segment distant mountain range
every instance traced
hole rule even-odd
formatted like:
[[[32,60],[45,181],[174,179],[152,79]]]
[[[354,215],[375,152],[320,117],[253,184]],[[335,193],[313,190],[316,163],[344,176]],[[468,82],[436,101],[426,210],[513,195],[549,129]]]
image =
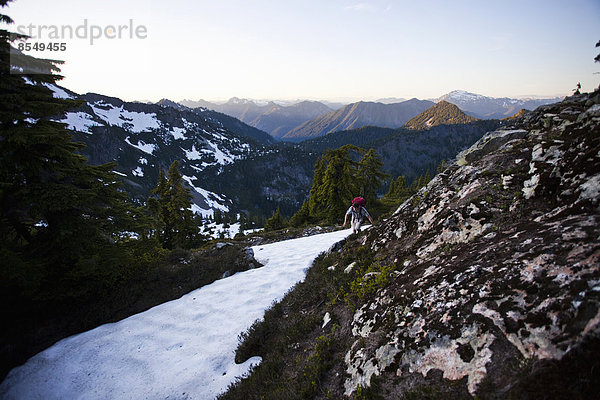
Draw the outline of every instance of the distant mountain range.
[[[232,116],[249,125],[257,128],[269,133],[275,138],[281,138],[294,128],[320,115],[334,111],[332,108],[320,102],[314,101],[303,101],[288,105],[281,105],[269,100],[266,104],[259,104],[252,100],[242,99],[235,97],[222,104],[214,103],[202,100],[197,101],[183,100],[179,104],[192,108],[201,107],[220,112]]]
[[[503,119],[514,115],[521,109],[533,110],[541,105],[559,102],[562,98],[530,99],[500,98],[489,97],[460,90],[456,90],[432,100],[405,99],[393,97],[383,98],[373,102],[362,101],[345,105],[325,102],[309,101],[283,102],[269,101],[257,101],[233,97],[225,103],[215,103],[202,100],[195,101],[183,100],[178,104],[191,108],[201,107],[235,117],[245,123],[268,133],[274,138],[286,141],[297,142],[325,135],[331,132],[359,128],[363,126],[375,126],[393,128],[398,128],[434,104],[444,101],[455,105],[467,115],[480,119]]]
[[[388,98],[381,98],[374,101],[376,102],[386,104],[391,104],[403,102],[409,100],[404,98],[390,97],[386,97]]]
[[[437,102],[444,100],[457,106],[466,113],[477,118],[484,119],[501,119],[512,116],[522,109],[532,111],[539,106],[558,102],[564,99],[560,97],[541,99],[526,99],[504,98],[497,98],[489,97],[460,90],[456,90],[442,96],[435,100]]]
[[[276,138],[281,138],[286,136],[293,129],[309,120],[332,111],[332,109],[322,103],[314,101],[305,101],[289,106],[280,106],[274,107],[251,121],[250,125],[267,132]]]
[[[277,143],[272,136],[229,115],[202,107],[193,108],[164,99],[156,104],[123,101],[117,98],[91,93],[80,95],[53,85],[54,95],[83,100],[80,107],[55,118],[68,126],[76,140],[87,145],[80,151],[93,164],[116,162],[114,172],[123,180],[125,189],[138,201],[146,201],[156,184],[159,168],[166,170],[175,159],[193,198],[193,210],[200,214],[209,215],[216,211],[267,216],[279,206],[284,216],[294,213],[306,198],[310,186],[315,161],[325,150],[351,144],[366,148],[374,148],[383,158],[385,171],[393,176],[404,175],[410,180],[428,170],[432,172],[442,159],[448,160],[502,122],[497,120],[474,121],[448,102],[435,103],[415,99],[393,104],[358,102],[315,118],[310,124],[317,120],[323,121],[318,137],[299,144]],[[255,119],[264,125],[281,126],[298,114],[318,113],[322,106],[315,102],[301,102],[288,106],[267,103],[262,106],[270,108],[262,114],[256,114]],[[249,116],[257,106],[238,99],[237,106]],[[397,128],[411,120],[422,122],[411,129]],[[309,122],[302,125],[306,130]]]
[[[426,130],[439,125],[464,124],[474,122],[479,120],[462,112],[457,106],[446,101],[442,100],[417,116],[409,120],[404,126],[406,129],[421,130]]]
[[[350,104],[340,109],[318,117],[305,123],[286,134],[282,139],[293,141],[300,141],[325,135],[332,132],[353,129],[371,125],[380,127],[395,128],[401,127],[410,119],[434,105],[432,101],[412,99],[401,103],[387,104],[372,102],[361,102]]]

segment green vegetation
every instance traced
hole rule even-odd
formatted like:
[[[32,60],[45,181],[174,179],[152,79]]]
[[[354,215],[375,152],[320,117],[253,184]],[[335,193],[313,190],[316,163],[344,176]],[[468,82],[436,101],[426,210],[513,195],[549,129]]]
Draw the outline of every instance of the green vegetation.
[[[270,218],[266,220],[264,228],[265,231],[270,231],[282,229],[287,225],[286,221],[281,217],[279,208],[277,208],[277,209]]]
[[[384,397],[379,393],[380,389],[376,383],[376,375],[372,378],[371,387],[366,387],[358,386],[353,396],[353,400],[384,400]]]
[[[369,149],[365,154],[360,161],[356,173],[356,180],[359,188],[358,191],[365,199],[368,204],[377,204],[377,192],[387,178],[389,178],[389,175],[382,172],[383,167],[383,163],[380,157],[376,153],[374,149]]]
[[[191,196],[188,189],[183,186],[183,180],[181,175],[178,170],[178,162],[174,161],[168,171],[168,178],[166,178],[162,169],[159,172],[158,184],[156,188],[153,192],[157,197],[153,197],[148,200],[148,206],[153,217],[155,235],[163,247],[167,249],[182,248],[189,248],[200,243],[200,237],[198,233],[198,222],[195,218],[193,213],[190,209],[191,205]]]
[[[220,396],[220,400],[244,399],[268,399],[279,400],[312,398],[316,397],[337,399],[343,397],[340,392],[341,382],[331,380],[342,379],[343,372],[340,361],[351,344],[338,323],[339,309],[348,310],[343,302],[338,304],[338,300],[360,295],[366,297],[372,295],[377,286],[382,287],[386,284],[384,276],[391,274],[392,267],[381,266],[373,258],[373,253],[369,248],[362,246],[355,247],[345,246],[342,251],[320,255],[308,271],[305,281],[297,284],[285,297],[266,312],[263,320],[257,322],[246,332],[240,335],[240,344],[236,352],[236,362],[242,362],[253,356],[260,355],[263,360],[248,376],[231,385],[230,390]],[[361,388],[362,398],[377,398],[375,388]],[[381,277],[374,277],[373,282],[365,276],[366,271],[381,272]],[[332,319],[328,326],[322,327],[325,312],[330,313]],[[363,289],[359,282],[367,283],[369,289]],[[354,268],[344,271],[352,263]]]
[[[354,308],[355,302],[356,299],[361,300],[374,294],[379,289],[385,287],[389,283],[392,273],[395,269],[395,266],[380,265],[379,263],[372,263],[367,269],[360,272],[359,276],[350,283],[348,291],[345,295],[345,302]]]
[[[85,158],[76,153],[83,145],[74,142],[64,125],[49,119],[79,105],[77,101],[54,98],[51,90],[47,87],[60,79],[57,62],[21,55],[21,62],[46,74],[11,74],[11,35],[3,29],[0,33],[0,66],[2,75],[0,105],[0,152],[2,156],[0,163],[0,255],[4,261],[0,274],[2,283],[3,305],[9,307],[26,299],[37,303],[70,301],[102,291],[124,278],[143,261],[143,255],[155,247],[154,239],[147,237],[151,226],[142,209],[129,203],[126,193],[121,190],[119,181],[112,171],[114,164],[94,166],[88,164]]]
[[[406,200],[417,193],[420,189],[428,184],[431,180],[429,170],[424,174],[412,181],[411,185],[407,186],[405,176],[400,176],[398,177],[390,183],[389,190],[381,199],[381,203],[385,206],[388,211],[394,210]],[[447,167],[444,159],[437,168],[438,173],[442,171]],[[421,199],[416,195],[413,200],[413,206],[416,206]]]
[[[334,150],[329,150],[316,161],[309,199],[290,220],[291,226],[299,226],[310,223],[321,223],[336,224],[340,222],[353,198],[357,196],[364,197],[367,201],[367,207],[372,210],[381,208],[376,193],[379,188],[388,176],[381,171],[383,164],[380,158],[372,148],[368,151],[351,145],[346,145]],[[352,154],[364,154],[359,162],[354,161]]]

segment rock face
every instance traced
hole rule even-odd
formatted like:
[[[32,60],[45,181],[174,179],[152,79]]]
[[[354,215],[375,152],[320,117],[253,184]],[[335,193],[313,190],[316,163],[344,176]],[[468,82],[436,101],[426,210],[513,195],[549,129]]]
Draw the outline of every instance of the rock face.
[[[512,126],[488,134],[470,149],[460,155],[458,161],[400,207],[392,217],[370,230],[361,242],[372,248],[380,262],[397,266],[392,279],[354,313],[351,323],[352,343],[345,356],[344,395],[354,395],[358,386],[369,387],[376,376],[390,398],[396,398],[420,385],[457,383],[456,393],[466,397],[492,393],[500,399],[520,384],[519,374],[533,376],[531,365],[559,364],[590,343],[597,343],[600,330],[600,91],[590,94],[571,97],[560,103],[540,107],[534,112],[509,122]]]

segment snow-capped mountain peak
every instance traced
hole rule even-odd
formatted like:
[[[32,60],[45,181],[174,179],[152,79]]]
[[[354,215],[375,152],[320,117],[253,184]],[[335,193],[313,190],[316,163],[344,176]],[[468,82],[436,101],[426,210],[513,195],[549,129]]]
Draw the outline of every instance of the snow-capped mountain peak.
[[[450,101],[451,100],[467,102],[474,102],[483,100],[488,98],[485,96],[473,93],[463,90],[454,90],[447,94],[440,97],[437,101],[438,102],[442,100]]]
[[[472,116],[482,119],[502,119],[514,115],[521,109],[533,110],[542,105],[553,103],[561,100],[560,98],[536,99],[497,98],[472,93],[464,90],[454,90],[434,100],[435,102],[446,101],[457,106],[466,113]]]

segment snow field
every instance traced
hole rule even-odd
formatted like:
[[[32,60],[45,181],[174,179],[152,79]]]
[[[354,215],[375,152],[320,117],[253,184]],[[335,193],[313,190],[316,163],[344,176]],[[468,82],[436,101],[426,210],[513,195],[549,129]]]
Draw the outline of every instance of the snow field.
[[[238,344],[238,335],[264,315],[264,311],[281,298],[296,283],[303,280],[306,272],[315,257],[352,232],[349,229],[253,247],[255,258],[266,266],[239,273],[191,292],[176,300],[162,304],[144,312],[115,323],[103,325],[94,329],[65,339],[33,357],[25,364],[12,370],[0,386],[0,398],[8,399],[213,399],[239,376],[247,373],[252,365],[260,362],[260,357],[254,357],[241,364],[234,363],[234,352]]]

